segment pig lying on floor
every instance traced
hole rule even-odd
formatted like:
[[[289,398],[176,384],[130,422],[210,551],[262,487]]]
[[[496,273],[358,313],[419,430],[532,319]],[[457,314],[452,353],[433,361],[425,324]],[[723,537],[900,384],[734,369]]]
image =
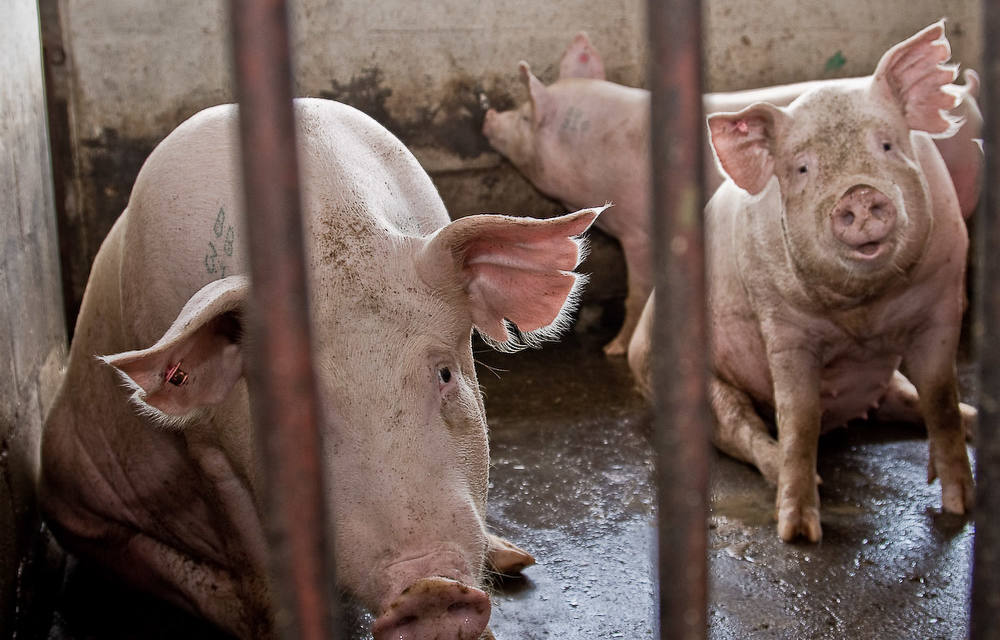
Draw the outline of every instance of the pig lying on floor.
[[[569,46],[561,59],[559,80],[547,87],[534,77],[525,61],[518,66],[531,99],[515,110],[500,113],[488,109],[482,130],[492,146],[518,168],[538,189],[571,209],[611,201],[614,205],[596,224],[620,241],[627,267],[627,292],[624,323],[616,336],[604,348],[608,355],[624,354],[652,287],[649,206],[649,94],[645,91],[605,81],[603,60],[583,32]],[[979,87],[978,76],[969,69],[965,86],[951,88],[964,98],[953,108],[953,115],[963,118],[963,128],[951,137],[936,140],[958,190],[965,217],[977,206],[983,159],[978,143],[983,122],[975,100]],[[782,107],[810,88],[823,85],[860,86],[870,81],[870,77],[800,83],[732,93],[705,94],[705,112],[734,111],[758,101],[767,101]],[[705,165],[706,193],[711,195],[724,179],[717,168],[706,138]]]
[[[888,50],[867,82],[817,86],[784,107],[759,102],[737,112],[708,116],[712,144],[727,179],[706,206],[709,301],[712,341],[711,405],[716,418],[714,442],[722,451],[756,466],[777,488],[778,533],[783,540],[822,538],[816,473],[817,439],[821,431],[873,413],[877,419],[925,422],[929,439],[928,480],[941,479],[943,510],[960,514],[972,507],[973,485],[964,434],[976,411],[959,403],[955,364],[964,304],[964,279],[968,238],[954,183],[930,135],[946,135],[959,125],[947,114],[958,98],[946,90],[957,71],[943,64],[951,54],[941,21]],[[629,361],[637,377],[648,387],[652,296],[630,346]],[[778,440],[774,440],[754,403],[775,409]]]
[[[505,572],[531,564],[531,556],[485,530],[488,465],[487,427],[470,344],[473,327],[496,346],[508,347],[549,337],[560,329],[580,281],[573,272],[582,253],[579,239],[599,214],[591,209],[548,220],[482,214],[451,222],[431,180],[400,141],[363,113],[332,101],[305,99],[296,101],[306,243],[317,375],[325,415],[338,415],[341,431],[322,426],[333,494],[327,496],[339,583],[379,616],[372,629],[377,640],[489,637],[490,600],[481,589],[486,562]],[[258,506],[259,478],[251,427],[242,340],[247,288],[236,107],[227,105],[207,109],[187,120],[157,146],[140,170],[128,205],[100,249],[87,286],[66,376],[44,429],[40,499],[48,522],[66,549],[105,566],[133,585],[185,607],[242,638],[271,637],[271,600],[264,571],[268,551]]]

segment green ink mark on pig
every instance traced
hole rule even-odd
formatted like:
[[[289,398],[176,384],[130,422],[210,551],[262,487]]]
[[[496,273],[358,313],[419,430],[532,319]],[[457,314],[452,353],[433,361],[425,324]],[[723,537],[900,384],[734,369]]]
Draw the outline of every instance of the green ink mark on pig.
[[[216,238],[222,237],[225,221],[225,215],[224,208],[220,207],[219,213],[218,213],[213,230],[215,234]]]
[[[206,254],[205,259],[205,265],[207,273],[214,274],[217,270],[216,258],[219,256],[213,243],[209,241],[210,254]]]

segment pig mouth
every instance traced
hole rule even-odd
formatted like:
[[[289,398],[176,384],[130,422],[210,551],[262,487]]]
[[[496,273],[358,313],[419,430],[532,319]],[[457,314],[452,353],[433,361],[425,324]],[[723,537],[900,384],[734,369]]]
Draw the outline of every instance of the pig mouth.
[[[873,241],[871,242],[863,243],[854,250],[864,258],[872,258],[876,257],[884,250],[885,244],[878,241]]]

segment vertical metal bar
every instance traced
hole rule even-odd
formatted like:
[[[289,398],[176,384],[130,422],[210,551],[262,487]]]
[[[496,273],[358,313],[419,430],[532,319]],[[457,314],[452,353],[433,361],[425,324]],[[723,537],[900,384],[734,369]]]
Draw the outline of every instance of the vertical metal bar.
[[[702,146],[706,127],[702,113],[701,64],[701,0],[649,0],[648,9],[650,52],[651,121],[653,208],[652,215],[656,293],[653,367],[659,525],[658,551],[660,638],[705,638],[707,621],[707,535],[706,526],[709,442],[708,438],[706,297],[703,210]]]
[[[311,349],[295,137],[287,9],[284,0],[230,0],[237,95],[239,100],[243,176],[252,286],[249,375],[257,445],[264,464],[263,502],[271,554],[271,590],[277,636],[288,639],[326,640],[330,637],[331,607],[337,603],[331,596],[332,575],[325,531],[322,447],[318,428],[319,412]]]
[[[1000,431],[1000,297],[1000,255],[995,249],[1000,246],[1000,118],[1000,44],[996,36],[1000,33],[1000,7],[995,0],[984,0],[982,4],[983,64],[982,99],[986,169],[983,180],[984,196],[977,213],[973,239],[976,245],[975,255],[981,260],[977,272],[973,342],[979,361],[979,421],[976,446],[976,475],[977,485],[970,635],[971,640],[995,639],[1000,633]]]

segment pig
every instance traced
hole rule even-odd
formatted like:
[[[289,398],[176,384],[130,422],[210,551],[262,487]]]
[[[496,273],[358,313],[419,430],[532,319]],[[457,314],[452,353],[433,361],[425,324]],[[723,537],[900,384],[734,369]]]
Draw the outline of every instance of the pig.
[[[943,511],[963,514],[973,505],[973,483],[964,437],[976,411],[959,402],[955,366],[964,302],[964,279],[968,238],[955,186],[931,136],[948,134],[960,124],[948,113],[958,97],[948,87],[957,70],[944,64],[951,54],[941,21],[887,50],[866,83],[815,85],[783,108],[761,101],[734,113],[714,113],[707,118],[714,153],[727,178],[705,207],[711,342],[710,404],[716,420],[712,440],[721,451],[755,466],[775,487],[779,538],[817,542],[822,536],[816,468],[818,434],[858,418],[925,422],[929,439],[928,480],[941,479]],[[630,366],[649,390],[649,330],[655,309],[650,298],[628,352]],[[774,410],[778,439],[773,438],[757,407]]]
[[[479,214],[451,221],[428,176],[400,141],[361,111],[328,100],[300,99],[295,104],[302,183],[303,221],[316,372],[323,416],[337,416],[338,430],[323,419],[324,455],[332,489],[324,497],[336,543],[335,563],[339,586],[373,610],[375,639],[487,638],[490,600],[482,588],[485,568],[510,573],[534,562],[530,554],[487,531],[485,524],[488,472],[487,426],[470,346],[473,328],[497,348],[512,349],[556,336],[564,324],[582,279],[576,274],[584,233],[600,212],[592,208],[548,220]],[[188,609],[241,638],[272,637],[271,595],[265,576],[267,549],[259,501],[261,477],[251,429],[243,332],[248,285],[236,106],[222,105],[195,114],[160,142],[141,168],[127,206],[100,248],[87,286],[66,373],[44,428],[39,496],[44,513],[59,541],[71,552],[104,566],[131,584]]]
[[[624,355],[653,285],[650,252],[648,91],[606,82],[603,60],[584,32],[580,32],[569,45],[561,59],[559,80],[546,88],[533,74],[525,61],[519,63],[519,72],[531,98],[517,109],[504,112],[487,109],[482,129],[491,146],[518,168],[538,189],[572,209],[609,200],[616,205],[601,217],[597,226],[620,241],[628,275],[623,326],[603,350],[609,355]],[[959,191],[963,212],[967,218],[977,205],[983,161],[982,150],[976,142],[982,131],[982,119],[975,100],[979,90],[978,75],[967,69],[965,86],[949,88],[964,98],[953,110],[954,115],[964,117],[964,125],[953,137],[936,139]],[[770,101],[782,107],[807,90],[819,86],[861,86],[871,81],[866,77],[798,83],[741,92],[705,94],[705,111],[736,111],[756,101]],[[711,194],[723,182],[723,174],[717,169],[706,135],[704,159],[706,193]]]

